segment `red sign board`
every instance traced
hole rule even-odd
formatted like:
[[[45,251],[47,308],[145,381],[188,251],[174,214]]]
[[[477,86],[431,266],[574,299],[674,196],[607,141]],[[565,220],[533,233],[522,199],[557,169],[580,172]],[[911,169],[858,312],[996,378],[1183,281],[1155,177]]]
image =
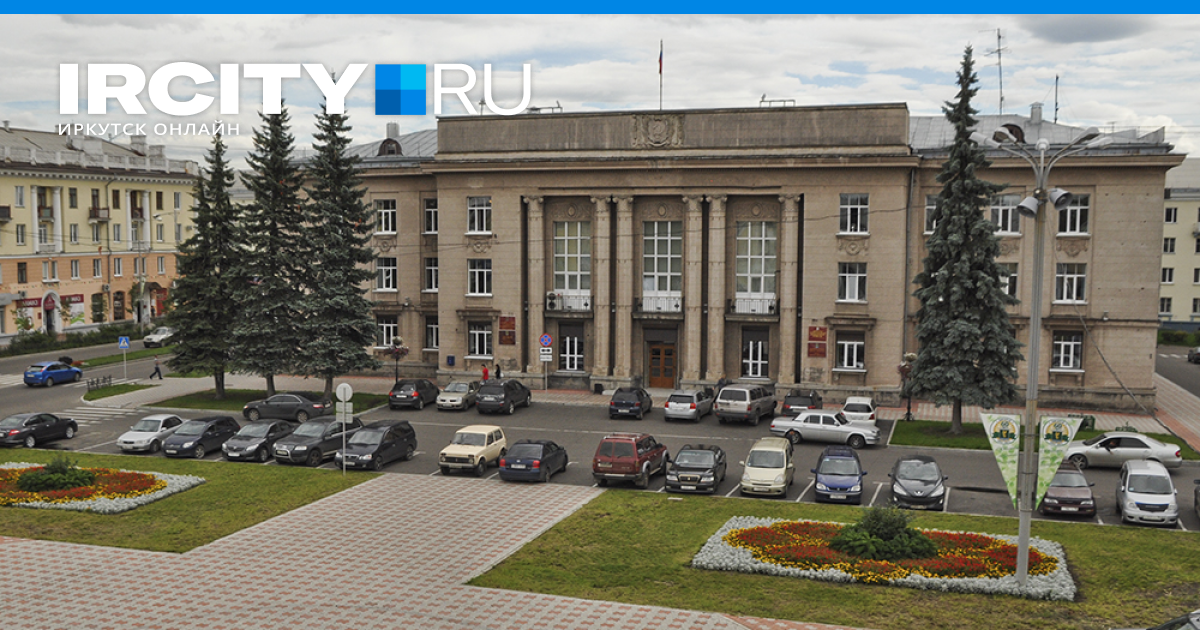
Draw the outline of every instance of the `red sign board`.
[[[828,331],[827,327],[811,326],[808,329],[808,340],[814,342],[826,342],[827,340]]]
[[[36,308],[41,306],[42,302],[42,298],[27,298],[25,299],[21,299],[16,301],[16,306],[19,308]]]
[[[813,342],[809,341],[807,347],[807,357],[822,358],[826,357],[826,348],[827,344],[823,342]]]
[[[47,311],[51,311],[55,309],[57,305],[53,295],[47,296],[43,299],[43,308]]]
[[[515,345],[516,341],[515,330],[502,330],[499,331],[499,341],[500,345]]]
[[[61,299],[64,304],[80,304],[84,302],[84,294],[72,294],[70,295],[65,295],[61,296]]]
[[[516,331],[516,318],[508,316],[501,316],[499,319],[499,329],[503,330]]]

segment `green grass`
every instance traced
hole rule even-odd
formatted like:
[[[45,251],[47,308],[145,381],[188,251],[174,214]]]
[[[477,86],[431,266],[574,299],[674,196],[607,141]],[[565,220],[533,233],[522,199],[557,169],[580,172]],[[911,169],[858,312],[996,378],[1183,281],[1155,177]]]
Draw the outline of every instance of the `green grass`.
[[[210,372],[199,370],[198,371],[184,372],[171,372],[164,375],[168,378],[203,378],[213,376]]]
[[[266,399],[266,390],[226,389],[224,400],[215,399],[215,389],[168,399],[154,404],[159,407],[219,410],[241,412],[245,404],[252,401]],[[359,392],[354,394],[351,401],[356,413],[387,404],[388,400],[387,395],[382,395]]]
[[[691,569],[688,562],[712,534],[732,516],[754,516],[850,522],[861,514],[859,508],[690,496],[678,501],[657,493],[608,491],[470,584],[576,597],[887,630],[986,628],[990,630],[1079,629],[1146,626],[1195,609],[1200,592],[1200,535],[1186,532],[1044,521],[1033,522],[1033,535],[1064,544],[1070,569],[1081,590],[1076,602],[1041,602],[1001,596],[942,594],[896,587],[832,584],[810,580]],[[1017,519],[929,513],[918,515],[917,527],[1016,535]]]
[[[949,434],[950,422],[914,420],[910,422],[896,421],[892,438],[889,444],[894,445],[991,450],[984,428],[981,423],[963,422],[963,433],[959,435]],[[1183,440],[1172,434],[1156,433],[1144,433],[1150,438],[1180,446],[1181,456],[1184,460],[1200,461],[1200,455]],[[1075,440],[1085,440],[1103,433],[1103,431],[1088,430],[1077,432]]]
[[[68,454],[83,467],[112,467],[132,470],[194,475],[208,479],[205,484],[121,514],[109,515],[11,507],[0,508],[0,532],[7,536],[169,552],[184,552],[373,478],[376,474],[342,474],[336,471],[291,467],[260,466],[249,464],[73,453]],[[47,463],[62,452],[20,449],[2,452],[0,461]]]
[[[149,385],[125,383],[103,387],[89,391],[83,396],[83,399],[89,401],[105,398],[152,387]]]
[[[170,346],[163,348],[155,348],[135,350],[130,350],[124,354],[120,353],[85,360],[86,367],[95,367],[113,364],[120,363],[126,359],[130,361],[152,357],[159,354],[164,360],[173,353],[172,348]]]

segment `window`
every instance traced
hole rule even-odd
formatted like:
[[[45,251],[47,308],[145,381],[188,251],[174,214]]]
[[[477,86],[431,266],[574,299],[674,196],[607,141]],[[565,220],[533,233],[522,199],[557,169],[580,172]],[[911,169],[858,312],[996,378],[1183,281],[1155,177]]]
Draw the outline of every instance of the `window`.
[[[120,223],[114,223],[112,226],[112,240],[115,242],[120,242],[122,239],[122,231]]]
[[[397,317],[393,316],[377,316],[376,320],[377,326],[377,336],[376,345],[380,347],[390,347],[394,340],[398,338],[398,324]]]
[[[1051,369],[1064,370],[1080,370],[1082,354],[1082,332],[1057,332],[1053,333],[1053,345]]]
[[[164,196],[162,191],[155,191],[155,210],[163,210],[163,198]]]
[[[837,336],[836,349],[836,369],[849,370],[865,370],[865,336],[861,333],[849,333],[839,332]]]
[[[102,277],[102,259],[98,258],[92,260],[92,265],[93,277],[98,278]]]
[[[866,263],[838,263],[838,301],[866,301]]]
[[[492,350],[492,327],[490,322],[468,322],[468,355],[474,357],[491,358]]]
[[[769,373],[769,331],[760,329],[748,329],[742,331],[742,351],[741,364],[742,368],[741,376],[751,378],[767,378]]]
[[[1088,214],[1090,202],[1090,195],[1078,195],[1071,200],[1066,208],[1059,211],[1059,234],[1088,234]]]
[[[57,261],[43,261],[42,263],[43,271],[42,269],[43,280],[48,281],[58,281],[57,270]]]
[[[1172,309],[1172,298],[1168,297],[1160,297],[1159,304],[1159,317],[1163,316],[1170,317]]]
[[[101,228],[101,224],[97,223],[91,225],[91,235],[92,243],[99,243],[101,240],[102,231]]]
[[[1166,207],[1164,217],[1164,222],[1168,224],[1176,224],[1178,215],[1178,208],[1174,207]]]
[[[1174,254],[1176,247],[1176,238],[1172,237],[1166,237],[1163,241],[1163,254]]]
[[[28,282],[27,262],[18,262],[17,267],[17,283],[24,283]]]
[[[100,189],[94,188],[91,191],[91,208],[97,209],[101,208],[101,200]]]
[[[468,295],[491,295],[492,291],[492,261],[489,259],[468,259]]]
[[[991,210],[992,220],[997,227],[997,233],[1006,234],[1019,234],[1019,213],[1016,207],[1020,201],[1019,195],[1011,194],[997,196],[993,198]]]
[[[25,207],[25,186],[16,186],[14,193],[14,206],[19,207]]]
[[[429,292],[437,292],[439,288],[439,259],[436,257],[426,257],[424,260],[424,279],[423,290]]]
[[[569,293],[590,293],[591,240],[590,233],[590,222],[584,221],[575,222],[554,222],[554,290]]]
[[[560,340],[559,344],[559,369],[566,371],[584,371],[583,334],[583,324],[560,324],[559,331]]]
[[[165,225],[161,223],[156,225],[156,239],[159,243],[164,241]]]
[[[181,204],[182,196],[182,192],[174,192],[173,195],[173,206],[175,210],[180,210],[182,206]]]
[[[1056,268],[1055,302],[1078,303],[1085,303],[1086,264],[1058,263]]]
[[[72,279],[80,279],[80,265],[79,260],[70,260],[70,274]]]
[[[375,201],[377,213],[377,220],[376,233],[393,234],[397,232],[397,226],[396,203],[395,199],[383,199]]]
[[[1000,285],[1003,292],[1010,297],[1017,297],[1018,263],[999,263],[998,266],[1000,270]]]
[[[437,199],[424,199],[424,221],[423,232],[427,234],[436,234],[439,228],[438,205]]]
[[[682,290],[682,221],[677,221],[644,222],[643,257],[643,295],[678,293]]]
[[[182,225],[177,223],[175,225],[175,242],[177,243],[182,242]]]
[[[868,194],[848,194],[842,193],[840,197],[839,224],[839,233],[867,234],[868,230],[868,212],[869,198]]]
[[[72,244],[77,244],[79,241],[79,233],[78,224],[69,224],[69,239]]]
[[[1200,284],[1200,268],[1193,268],[1193,284]]]
[[[130,237],[131,242],[136,244],[142,240],[140,232],[141,232],[142,223],[136,221],[131,224]]]
[[[166,273],[165,260],[165,256],[157,256],[157,272],[159,275],[163,275]]]
[[[939,211],[937,205],[938,195],[927,195],[925,205],[925,226],[924,231],[927,235],[933,233],[936,229]]]
[[[424,349],[429,350],[437,350],[440,346],[440,332],[438,316],[426,316],[425,321],[425,328]]]
[[[38,245],[47,245],[49,241],[49,234],[48,229],[46,224],[39,223],[37,227]]]
[[[26,228],[25,224],[18,224],[15,226],[16,244],[19,245],[26,245]]]
[[[377,291],[395,291],[398,289],[397,280],[397,259],[393,257],[382,257],[377,259]]]
[[[111,192],[112,201],[111,208],[115,210],[120,209],[120,191],[117,189],[113,189]]]
[[[113,275],[118,277],[123,275],[123,261],[120,257],[112,259],[113,269]]]
[[[78,208],[78,192],[77,188],[68,188],[68,204],[69,208]]]
[[[1161,282],[1165,284],[1173,284],[1174,280],[1174,268],[1162,268],[1161,275]]]
[[[468,198],[468,233],[491,233],[492,229],[491,214],[491,198],[485,196]]]
[[[740,297],[747,295],[764,295],[773,297],[776,291],[777,249],[777,224],[773,222],[740,222],[736,223],[736,291]]]
[[[1200,298],[1192,298],[1192,315],[1200,315]]]

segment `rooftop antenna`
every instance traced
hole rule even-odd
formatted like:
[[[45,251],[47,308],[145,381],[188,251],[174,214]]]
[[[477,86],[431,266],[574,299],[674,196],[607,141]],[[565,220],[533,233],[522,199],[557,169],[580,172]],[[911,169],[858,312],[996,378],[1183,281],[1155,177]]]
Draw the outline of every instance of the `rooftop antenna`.
[[[1053,122],[1057,124],[1058,113],[1059,107],[1058,90],[1059,84],[1059,75],[1056,73],[1055,82],[1054,112]]]
[[[987,55],[995,54],[997,57],[997,63],[999,70],[999,114],[1003,116],[1004,108],[1003,81],[1002,56],[1002,52],[1009,50],[1002,46],[1002,36],[1001,29],[996,29],[997,44],[995,49],[987,52]]]

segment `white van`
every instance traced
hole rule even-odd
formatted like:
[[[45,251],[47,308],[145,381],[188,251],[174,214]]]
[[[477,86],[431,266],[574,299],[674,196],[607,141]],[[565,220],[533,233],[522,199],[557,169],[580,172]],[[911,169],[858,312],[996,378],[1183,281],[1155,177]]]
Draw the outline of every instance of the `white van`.
[[[792,444],[786,438],[768,437],[758,440],[751,449],[745,461],[740,463],[744,468],[740,489],[741,494],[784,495],[788,487],[793,484],[795,472]]]

